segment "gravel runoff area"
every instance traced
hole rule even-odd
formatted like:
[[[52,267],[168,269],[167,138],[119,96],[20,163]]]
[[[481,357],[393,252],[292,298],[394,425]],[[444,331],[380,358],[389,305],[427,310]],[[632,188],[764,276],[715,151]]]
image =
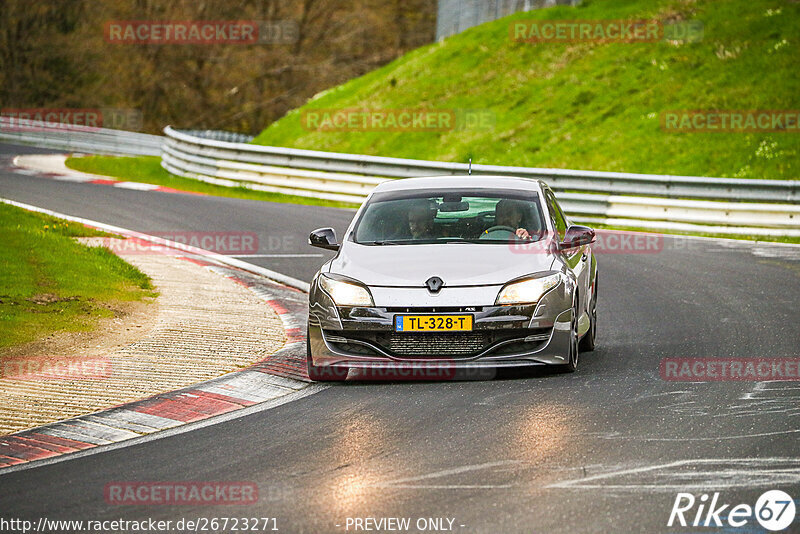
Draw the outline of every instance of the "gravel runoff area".
[[[123,317],[101,322],[97,330],[85,336],[67,336],[68,343],[56,340],[37,347],[28,354],[14,355],[12,361],[26,365],[31,361],[40,369],[57,369],[48,373],[5,372],[0,380],[0,436],[100,410],[211,379],[262,360],[285,346],[286,336],[281,319],[269,305],[248,288],[205,267],[181,257],[143,249],[141,245],[127,246],[124,241],[101,238],[83,238],[82,242],[91,245],[109,245],[123,258],[151,277],[159,295],[154,303],[142,304]],[[54,364],[89,362],[79,372],[58,370]]]

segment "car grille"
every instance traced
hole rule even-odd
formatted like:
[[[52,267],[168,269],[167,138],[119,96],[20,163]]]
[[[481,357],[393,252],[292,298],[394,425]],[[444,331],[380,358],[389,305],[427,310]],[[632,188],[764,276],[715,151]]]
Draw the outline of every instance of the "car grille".
[[[487,338],[485,334],[480,332],[467,332],[463,333],[438,334],[420,333],[408,334],[394,333],[389,335],[387,345],[390,351],[399,355],[414,356],[448,356],[473,354],[481,351],[487,343]]]
[[[537,350],[547,343],[551,329],[532,329],[522,332],[516,329],[506,330],[489,330],[440,333],[425,332],[403,333],[380,331],[324,331],[327,340],[337,349],[350,354],[362,356],[379,356],[386,352],[397,357],[435,358],[440,357],[467,358],[475,356],[503,341],[511,341],[491,350],[489,354],[500,355]]]

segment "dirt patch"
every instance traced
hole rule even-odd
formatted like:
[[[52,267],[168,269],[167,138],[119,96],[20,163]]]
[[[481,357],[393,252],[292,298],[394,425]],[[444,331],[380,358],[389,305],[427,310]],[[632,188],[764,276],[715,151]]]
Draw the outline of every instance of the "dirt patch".
[[[29,298],[26,298],[25,300],[32,303],[40,305],[45,305],[60,302],[66,302],[79,300],[79,297],[75,296],[63,297],[50,293],[45,293],[43,294],[39,294]]]
[[[156,299],[147,298],[143,301],[111,303],[105,307],[111,310],[114,316],[96,319],[96,328],[86,332],[62,332],[54,333],[33,342],[0,350],[0,361],[7,359],[16,359],[24,357],[39,358],[46,358],[64,355],[89,354],[105,354],[136,341],[150,332],[155,325],[158,314],[158,304]],[[47,304],[55,301],[37,301],[37,296],[27,300],[40,304]],[[74,296],[71,300],[78,300]]]

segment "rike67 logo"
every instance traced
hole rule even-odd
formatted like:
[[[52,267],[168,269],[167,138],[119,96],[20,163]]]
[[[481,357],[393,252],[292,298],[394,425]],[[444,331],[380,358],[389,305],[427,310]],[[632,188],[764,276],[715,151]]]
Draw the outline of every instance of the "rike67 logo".
[[[762,494],[753,506],[746,504],[731,505],[720,501],[720,492],[715,492],[711,498],[708,494],[702,494],[698,499],[692,493],[678,493],[674,502],[667,526],[698,527],[719,528],[723,526],[736,528],[749,526],[753,529],[755,522],[768,531],[781,531],[787,529],[794,521],[796,513],[796,504],[790,495],[780,490],[771,490]]]

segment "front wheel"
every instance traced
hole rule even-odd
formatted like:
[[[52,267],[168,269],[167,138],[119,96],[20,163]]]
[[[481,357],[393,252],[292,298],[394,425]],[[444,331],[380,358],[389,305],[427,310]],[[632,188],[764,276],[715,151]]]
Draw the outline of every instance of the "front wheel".
[[[343,381],[347,378],[348,372],[347,368],[328,366],[314,366],[311,354],[311,347],[310,342],[309,331],[307,328],[306,337],[307,359],[307,371],[310,380],[317,382],[334,382]]]
[[[594,289],[593,289],[589,312],[590,318],[590,328],[581,340],[579,347],[580,351],[586,352],[590,352],[594,350],[595,346],[597,322],[597,277],[594,283]]]
[[[578,340],[578,317],[577,302],[573,302],[572,317],[570,325],[570,334],[568,362],[560,366],[562,372],[570,373],[575,372],[577,368],[579,355]]]

